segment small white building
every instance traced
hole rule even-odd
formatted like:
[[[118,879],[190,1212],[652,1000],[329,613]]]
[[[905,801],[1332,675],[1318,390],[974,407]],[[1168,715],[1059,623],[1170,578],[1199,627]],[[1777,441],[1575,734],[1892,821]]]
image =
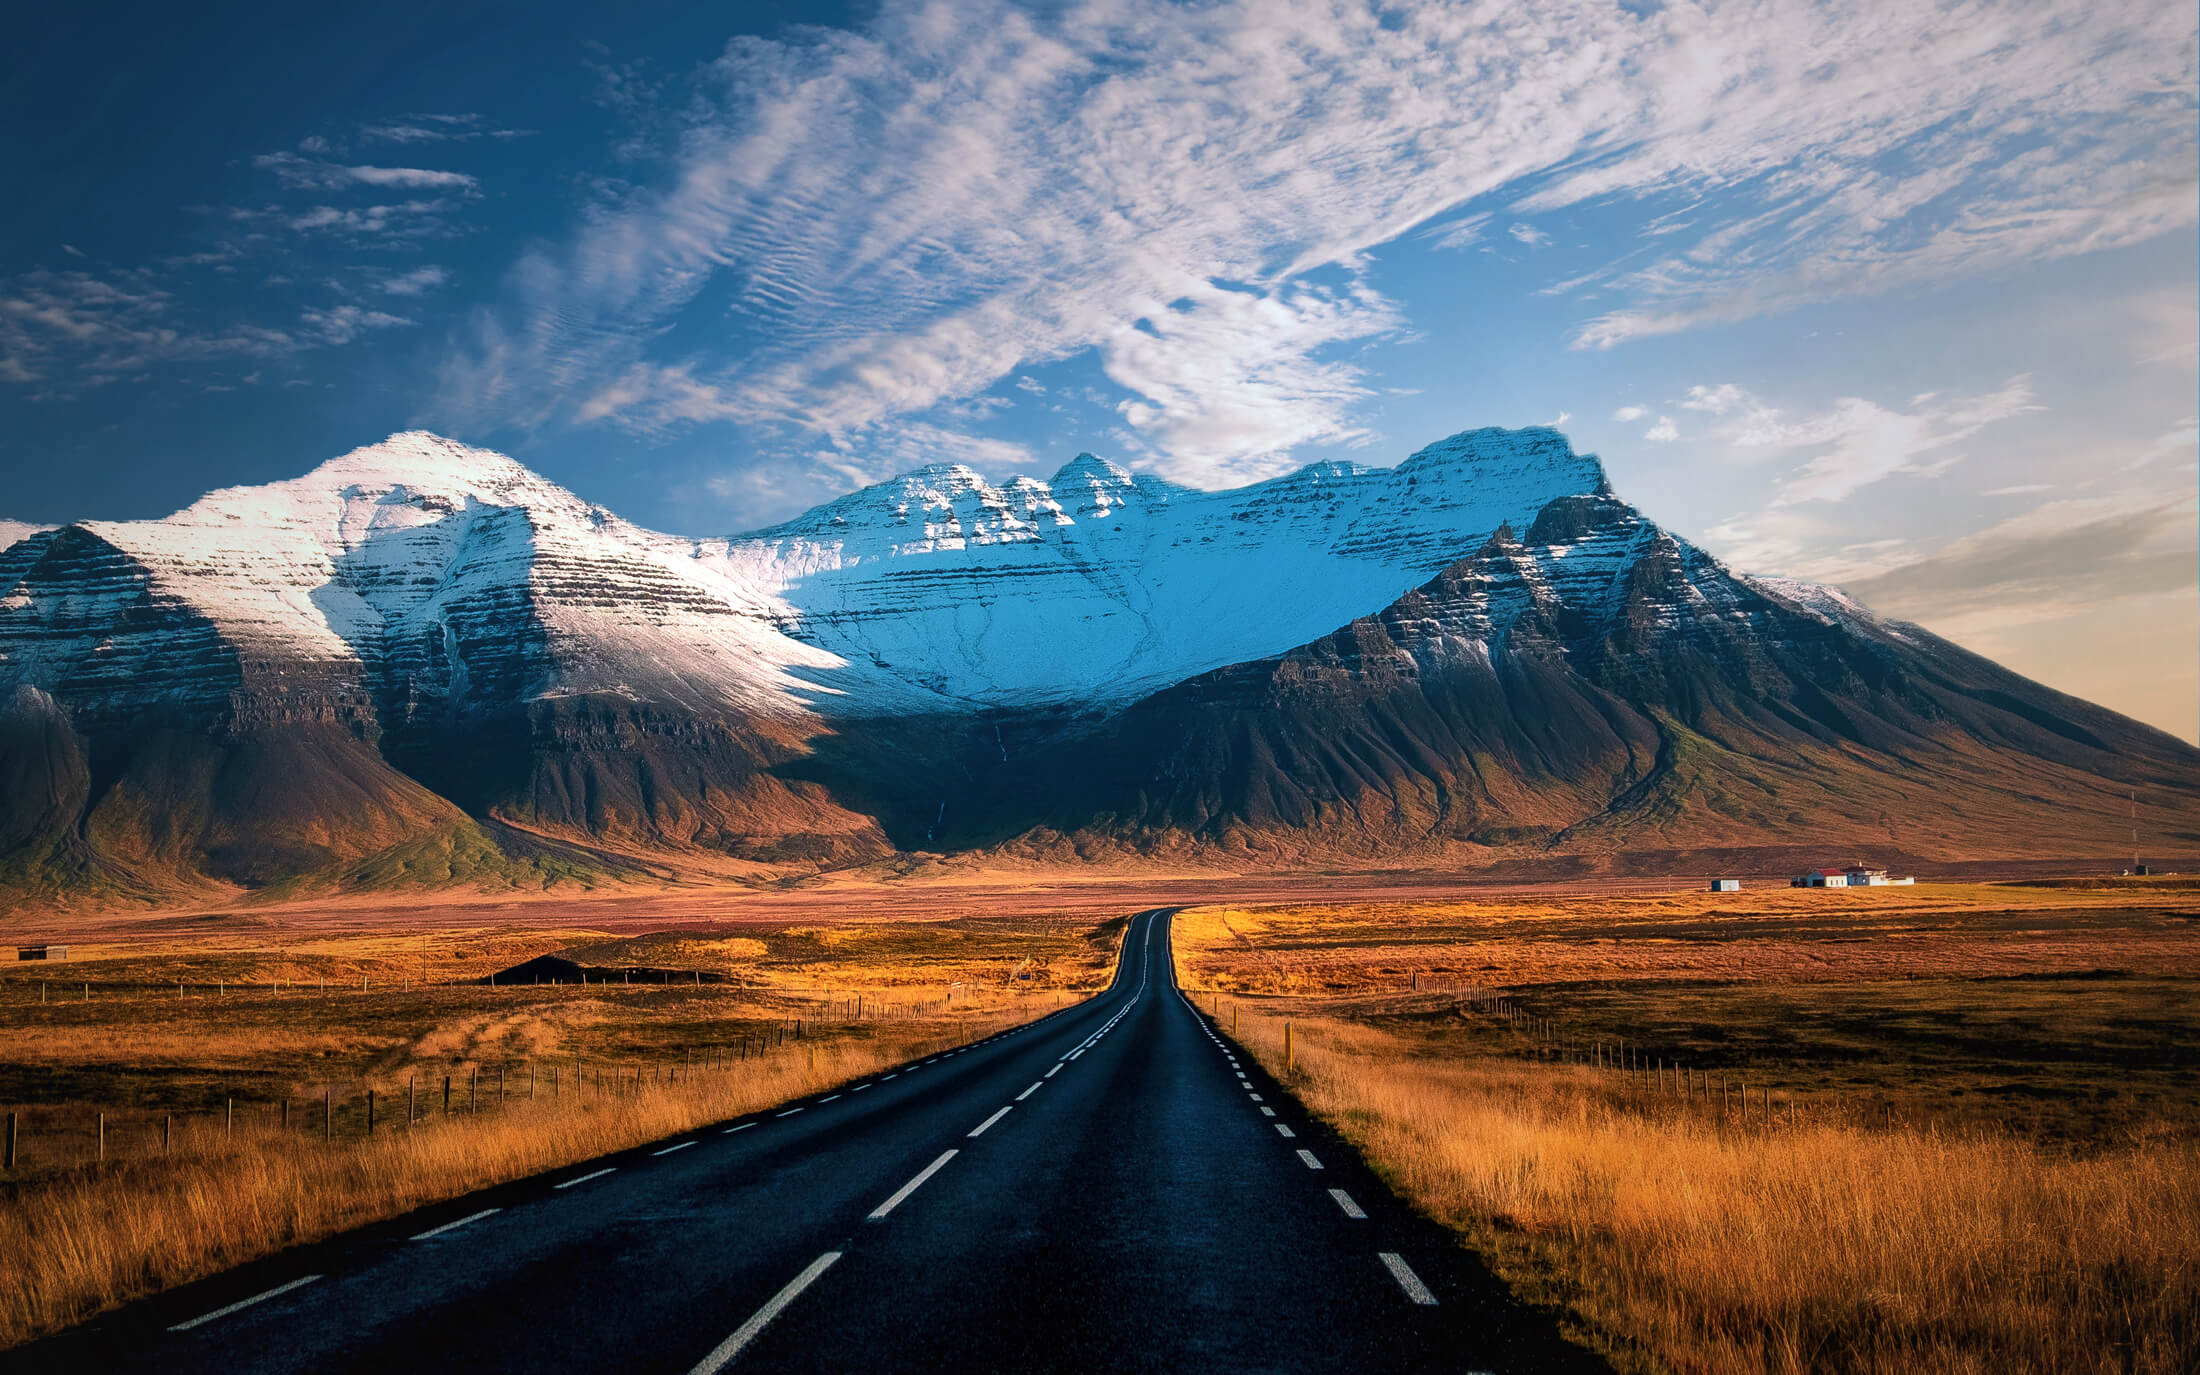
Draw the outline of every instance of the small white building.
[[[1817,888],[1848,887],[1849,883],[1846,871],[1838,869],[1813,869],[1791,881],[1791,886]]]
[[[1710,884],[1710,891],[1717,892],[1735,892],[1741,890],[1741,880],[1733,878],[1714,878]]]

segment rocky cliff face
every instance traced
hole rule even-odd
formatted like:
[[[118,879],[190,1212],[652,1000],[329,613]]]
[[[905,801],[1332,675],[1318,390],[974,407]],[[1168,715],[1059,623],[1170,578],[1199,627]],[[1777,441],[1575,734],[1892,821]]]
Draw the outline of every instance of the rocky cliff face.
[[[849,863],[908,849],[996,847],[1021,853],[1469,854],[1510,847],[1671,848],[1818,836],[1919,848],[2012,845],[2147,786],[2192,820],[2200,755],[2157,732],[2038,687],[1911,627],[1883,624],[1830,589],[1742,578],[1639,516],[1553,431],[1463,433],[1386,470],[1327,464],[1236,492],[1198,493],[1080,456],[1044,483],[928,467],[748,537],[693,541],[641,531],[501,457],[425,435],[400,435],[284,483],[214,493],[167,520],[26,530],[0,553],[0,877],[16,886],[379,881],[392,872],[513,871],[696,858],[726,872]]]

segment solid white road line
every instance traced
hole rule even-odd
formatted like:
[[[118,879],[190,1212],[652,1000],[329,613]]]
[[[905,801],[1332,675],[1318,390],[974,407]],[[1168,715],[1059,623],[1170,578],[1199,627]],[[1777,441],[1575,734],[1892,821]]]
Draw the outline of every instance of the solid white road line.
[[[654,1157],[667,1155],[698,1144],[696,1141],[690,1140],[655,1151],[650,1154]]]
[[[1381,1252],[1378,1256],[1409,1299],[1417,1305],[1434,1306],[1437,1302],[1436,1297],[1412,1270],[1397,1252]]]
[[[324,1276],[315,1274],[308,1275],[186,1321],[170,1326],[167,1330],[174,1332],[186,1331],[227,1316],[317,1281]]]
[[[722,1134],[729,1135],[752,1127],[757,1124],[753,1122],[746,1122],[727,1128]]]
[[[568,1189],[615,1172],[616,1167],[607,1167],[558,1184],[552,1187],[558,1190]]]
[[[1036,1082],[1016,1097],[1016,1101],[1020,1102],[1026,1099],[1039,1088],[1043,1085],[1043,1080]]]
[[[413,1236],[411,1241],[421,1241],[438,1236],[500,1212],[500,1208],[488,1208]]]
[[[1327,1191],[1348,1218],[1362,1220],[1367,1219],[1367,1214],[1342,1188],[1332,1188]]]
[[[931,1177],[935,1173],[959,1153],[957,1149],[948,1149],[869,1214],[867,1220],[875,1221],[882,1219]]]
[[[823,1254],[809,1265],[723,1342],[716,1347],[691,1371],[689,1375],[714,1375],[726,1366],[775,1318],[842,1256],[843,1252],[831,1251]]]
[[[975,1138],[981,1135],[1010,1111],[1013,1105],[1008,1105],[1001,1108],[967,1134],[969,1138]]]
[[[1309,1170],[1320,1170],[1324,1168],[1320,1161],[1308,1149],[1299,1149],[1296,1153]]]
[[[1279,1122],[1273,1124],[1275,1128],[1281,1136],[1287,1139],[1293,1138],[1296,1134],[1286,1125]]]

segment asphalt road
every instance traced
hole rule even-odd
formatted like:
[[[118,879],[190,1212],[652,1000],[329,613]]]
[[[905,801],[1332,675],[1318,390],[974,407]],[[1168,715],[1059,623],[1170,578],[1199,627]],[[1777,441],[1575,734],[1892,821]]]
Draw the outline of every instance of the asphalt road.
[[[433,1207],[150,1299],[3,1358],[0,1367],[43,1372],[487,1372],[944,1371],[1524,1371],[1602,1369],[1508,1296],[1437,1227],[1409,1213],[1338,1139],[1316,1125],[1174,988],[1165,909],[1132,920],[1116,982],[1106,993],[1029,1026],[790,1105]]]

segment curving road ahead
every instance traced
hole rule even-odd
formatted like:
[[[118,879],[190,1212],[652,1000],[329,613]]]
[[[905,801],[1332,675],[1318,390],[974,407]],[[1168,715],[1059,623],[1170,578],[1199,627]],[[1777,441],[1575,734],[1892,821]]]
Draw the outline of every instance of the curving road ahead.
[[[1175,990],[1165,908],[1133,919],[1116,981],[1104,994],[1029,1026],[784,1107],[427,1209],[148,1300],[2,1358],[0,1366],[41,1371],[485,1373],[540,1369],[706,1375],[721,1370],[1543,1371],[1604,1368],[1521,1308],[1437,1227],[1411,1214],[1338,1139],[1315,1124]]]

